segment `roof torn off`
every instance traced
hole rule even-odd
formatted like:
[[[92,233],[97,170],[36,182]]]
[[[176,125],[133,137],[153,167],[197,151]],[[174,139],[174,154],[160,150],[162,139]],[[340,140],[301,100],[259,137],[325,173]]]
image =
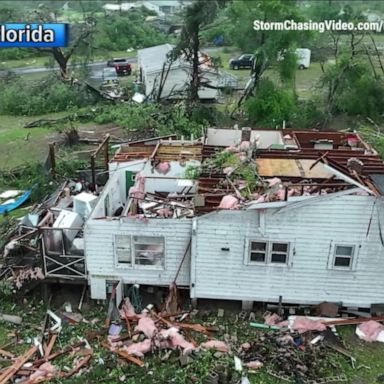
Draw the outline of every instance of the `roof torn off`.
[[[129,216],[139,218],[189,218],[219,209],[246,209],[260,207],[273,207],[278,203],[288,204],[317,196],[336,196],[340,194],[367,195],[381,195],[383,190],[380,175],[384,175],[384,164],[373,148],[369,147],[356,133],[281,130],[223,129],[209,128],[199,140],[178,140],[174,137],[159,137],[121,145],[109,165],[111,176],[90,218],[97,218]]]

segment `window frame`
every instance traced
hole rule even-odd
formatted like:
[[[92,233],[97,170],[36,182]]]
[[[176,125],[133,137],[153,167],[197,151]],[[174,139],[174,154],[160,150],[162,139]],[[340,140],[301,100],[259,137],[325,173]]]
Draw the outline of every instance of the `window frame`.
[[[119,269],[141,269],[160,270],[164,270],[166,265],[166,241],[165,236],[147,236],[140,234],[135,234],[135,235],[123,233],[117,233],[112,236],[114,240],[113,245],[114,251],[115,267]],[[162,263],[157,265],[152,265],[138,264],[136,261],[136,252],[137,250],[135,246],[138,244],[144,245],[142,243],[135,241],[135,237],[140,238],[151,238],[162,239],[162,251],[163,255],[162,259]],[[129,263],[119,262],[118,249],[118,240],[117,240],[119,236],[123,236],[129,238],[128,242],[129,244],[129,251],[131,258],[131,262]]]
[[[268,260],[269,250],[269,242],[265,240],[257,240],[251,239],[250,241],[249,239],[248,258],[248,263],[251,264],[259,264],[264,265],[262,264],[267,264]],[[264,253],[264,261],[257,261],[251,260],[251,257],[252,253]],[[252,249],[252,243],[264,243],[265,245],[265,251],[253,250]]]
[[[332,261],[331,268],[335,270],[342,270],[349,271],[354,269],[354,264],[356,256],[356,251],[358,247],[356,244],[346,243],[335,243],[333,247],[332,254]],[[337,251],[338,247],[346,247],[351,248],[351,252],[350,256],[348,256],[337,254]],[[350,261],[349,266],[340,266],[335,265],[337,257],[338,258],[347,259],[348,257]]]
[[[291,251],[292,247],[292,243],[289,241],[281,240],[277,240],[257,239],[253,238],[248,240],[247,245],[247,250],[245,257],[245,263],[248,265],[259,265],[283,267],[285,266],[288,267],[289,265]],[[252,250],[252,243],[266,243],[265,257],[265,261],[252,261],[251,258],[252,253],[263,253],[263,251]],[[278,255],[286,255],[285,262],[280,262],[272,261],[273,254]],[[273,246],[276,244],[283,244],[287,246],[286,251],[273,251]]]

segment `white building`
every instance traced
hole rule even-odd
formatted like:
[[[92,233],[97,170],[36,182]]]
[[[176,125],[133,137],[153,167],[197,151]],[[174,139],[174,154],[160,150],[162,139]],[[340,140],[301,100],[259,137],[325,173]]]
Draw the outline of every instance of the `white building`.
[[[140,71],[140,76],[145,88],[145,95],[148,97],[156,98],[159,92],[160,85],[163,85],[161,93],[161,98],[168,98],[181,99],[186,97],[191,79],[192,67],[190,63],[183,59],[179,58],[171,62],[169,56],[174,47],[170,43],[138,50],[138,67]],[[229,86],[236,86],[237,82],[236,77],[213,68],[207,64],[200,64],[201,80],[207,84],[206,86],[201,86],[199,90],[199,95],[200,99],[217,99],[220,94],[220,89]],[[201,62],[205,58],[201,56]]]
[[[142,285],[167,286],[177,277],[176,285],[189,289],[192,300],[201,298],[277,302],[281,296],[284,303],[318,303],[322,301],[340,302],[345,306],[369,307],[373,303],[384,302],[384,236],[383,232],[384,214],[384,165],[375,152],[364,143],[358,135],[335,132],[291,131],[249,131],[208,129],[203,139],[195,141],[160,140],[148,140],[121,147],[110,165],[110,178],[84,228],[85,250],[87,273],[93,299],[106,299],[108,281],[119,281],[129,285],[137,283]],[[223,197],[233,193],[231,187],[223,186],[224,174],[201,174],[197,180],[187,179],[186,168],[198,165],[217,150],[244,141],[257,141],[258,145],[255,159],[259,176],[264,180],[279,178],[283,186],[276,194],[267,193],[269,197],[265,202],[250,199],[241,204],[241,209],[222,209],[218,207]]]

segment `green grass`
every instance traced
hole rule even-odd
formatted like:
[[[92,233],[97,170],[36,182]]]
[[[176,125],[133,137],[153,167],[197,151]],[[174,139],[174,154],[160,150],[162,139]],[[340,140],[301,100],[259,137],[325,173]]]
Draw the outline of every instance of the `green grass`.
[[[26,129],[22,126],[27,122],[37,120],[42,117],[47,118],[62,117],[70,112],[62,112],[60,113],[52,114],[41,116],[26,117],[18,116],[0,116],[0,169],[4,170],[8,169],[12,169],[20,165],[44,161],[47,156],[48,150],[48,144],[57,134],[55,130],[47,127]],[[28,142],[26,139],[28,132],[29,134]]]

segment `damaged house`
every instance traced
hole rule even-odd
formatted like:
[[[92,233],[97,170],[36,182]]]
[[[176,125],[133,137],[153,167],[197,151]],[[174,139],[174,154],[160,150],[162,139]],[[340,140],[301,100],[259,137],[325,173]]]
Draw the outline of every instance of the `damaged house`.
[[[313,304],[323,301],[338,302],[345,306],[369,307],[373,303],[384,301],[384,244],[382,223],[384,219],[384,165],[375,151],[353,133],[282,130],[234,130],[209,128],[200,140],[152,139],[121,146],[109,165],[110,178],[85,220],[84,245],[87,277],[93,299],[106,299],[108,282],[119,281],[126,285],[139,284],[165,287],[173,282],[189,290],[191,298],[242,300],[244,305],[257,301],[293,303]]]
[[[150,98],[167,99],[182,99],[186,98],[191,77],[192,65],[181,57],[170,62],[169,56],[174,47],[172,44],[165,44],[138,50],[138,66],[140,70],[140,80],[144,85],[145,91],[145,95]],[[217,99],[220,95],[220,90],[224,88],[233,87],[237,87],[237,78],[230,74],[214,68],[208,56],[201,53],[199,70],[201,71],[200,77],[201,85],[199,89],[199,98],[202,100],[212,100]]]

